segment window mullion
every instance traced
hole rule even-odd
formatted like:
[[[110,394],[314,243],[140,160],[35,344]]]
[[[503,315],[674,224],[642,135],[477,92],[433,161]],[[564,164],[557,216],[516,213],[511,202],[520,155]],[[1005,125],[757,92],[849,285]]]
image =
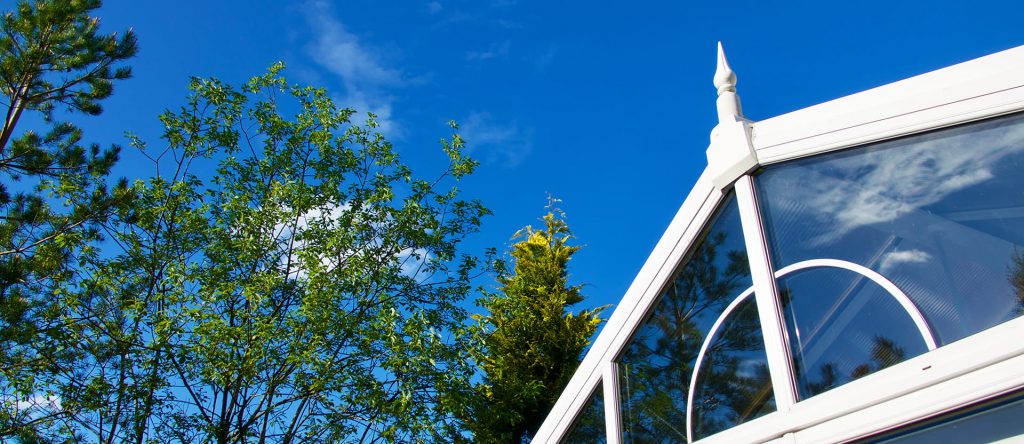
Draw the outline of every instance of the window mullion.
[[[780,307],[777,289],[757,201],[752,177],[744,174],[734,185],[757,305],[777,409],[781,412],[788,411],[797,399],[785,324]]]
[[[622,439],[622,432],[620,416],[620,408],[617,364],[613,360],[605,363],[602,378],[604,401],[607,444],[620,444]]]

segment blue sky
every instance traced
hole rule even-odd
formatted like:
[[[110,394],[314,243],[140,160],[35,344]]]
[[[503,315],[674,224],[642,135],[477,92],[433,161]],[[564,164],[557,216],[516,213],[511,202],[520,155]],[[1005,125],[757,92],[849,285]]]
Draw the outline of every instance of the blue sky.
[[[100,13],[106,33],[134,27],[141,51],[132,63],[135,78],[117,85],[102,117],[81,119],[89,141],[125,143],[123,131],[133,131],[155,145],[161,132],[156,114],[181,105],[189,76],[214,76],[236,85],[278,60],[286,62],[290,80],[327,87],[342,104],[376,112],[406,161],[423,173],[436,172],[441,155],[436,140],[447,134],[445,122],[455,118],[482,167],[460,186],[469,196],[481,198],[494,213],[468,246],[505,248],[516,229],[539,220],[549,193],[558,198],[580,243],[585,245],[570,264],[572,281],[586,284],[587,305],[617,304],[705,165],[705,150],[714,119],[715,41],[722,40],[739,80],[738,89],[748,118],[760,120],[1024,43],[1021,2],[904,2],[744,1],[722,2],[633,2],[498,0],[460,1],[162,1],[107,0]],[[128,174],[142,157],[126,149],[122,157],[121,174]],[[3,0],[3,10],[11,10],[12,0]]]

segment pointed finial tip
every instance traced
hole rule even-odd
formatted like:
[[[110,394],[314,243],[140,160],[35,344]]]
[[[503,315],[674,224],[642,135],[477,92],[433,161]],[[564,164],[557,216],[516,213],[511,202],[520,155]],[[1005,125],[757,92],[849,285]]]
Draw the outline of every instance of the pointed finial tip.
[[[737,80],[734,72],[728,64],[721,41],[718,41],[718,57],[717,66],[713,81],[719,95],[725,92],[730,91],[734,92]]]

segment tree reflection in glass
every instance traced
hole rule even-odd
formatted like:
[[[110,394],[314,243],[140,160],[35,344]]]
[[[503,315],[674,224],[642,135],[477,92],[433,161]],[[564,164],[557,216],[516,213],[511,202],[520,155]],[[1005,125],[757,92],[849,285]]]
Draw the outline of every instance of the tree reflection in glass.
[[[686,406],[690,379],[698,353],[707,333],[728,304],[743,290],[752,286],[737,205],[733,196],[728,196],[711,224],[695,242],[689,255],[676,270],[645,319],[638,328],[618,359],[619,366],[624,442],[656,443],[686,442]],[[762,348],[759,337],[748,342],[740,341],[733,345],[755,349]],[[733,395],[726,390],[719,394],[705,393],[730,403]],[[709,389],[720,386],[712,384]]]
[[[738,305],[715,334],[701,364],[693,395],[693,438],[699,439],[724,430],[732,426],[774,411],[775,407],[772,388],[756,304],[752,295]]]
[[[798,390],[801,398],[807,398],[927,351],[924,336],[931,332],[918,330],[910,316],[885,289],[853,271],[835,268],[816,268],[790,274],[779,280],[780,297],[788,331]]]
[[[602,385],[598,384],[573,424],[567,433],[560,442],[563,444],[602,444],[607,442],[603,400]]]
[[[1015,250],[1011,258],[1011,263],[1009,275],[1009,282],[1014,291],[1017,301],[1016,315],[1024,314],[1024,252]]]

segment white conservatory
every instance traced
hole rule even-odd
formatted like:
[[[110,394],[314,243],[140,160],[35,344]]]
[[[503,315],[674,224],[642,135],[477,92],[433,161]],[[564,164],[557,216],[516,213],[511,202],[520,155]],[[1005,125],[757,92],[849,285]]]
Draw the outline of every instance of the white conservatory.
[[[1024,305],[1024,46],[759,122],[744,119],[735,87],[736,80],[720,49],[715,81],[719,124],[712,130],[708,165],[564,391],[533,441],[539,443],[671,443],[998,442],[1024,437]]]

